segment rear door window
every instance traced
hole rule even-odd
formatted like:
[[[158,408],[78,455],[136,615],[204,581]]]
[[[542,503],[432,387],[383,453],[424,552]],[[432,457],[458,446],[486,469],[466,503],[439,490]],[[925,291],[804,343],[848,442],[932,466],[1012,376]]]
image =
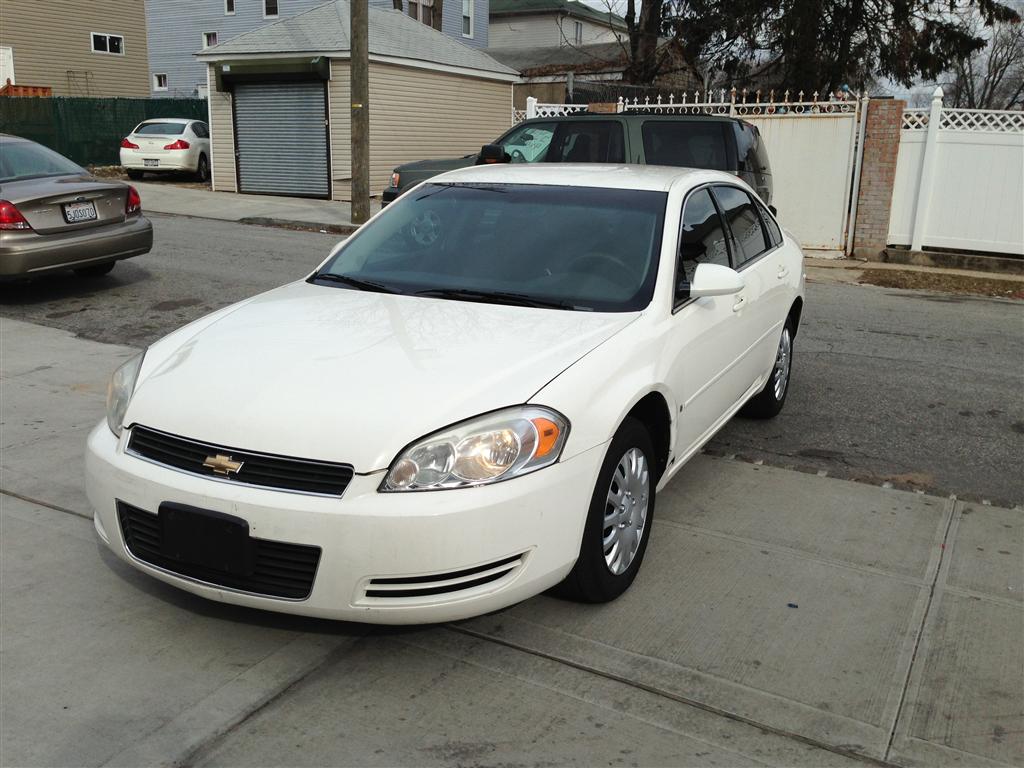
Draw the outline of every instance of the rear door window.
[[[200,138],[209,138],[209,133],[208,133],[206,124],[201,122],[192,123],[192,130],[195,135]]]
[[[697,265],[701,263],[709,263],[730,266],[727,238],[722,220],[708,189],[704,188],[693,193],[687,198],[683,212],[680,234],[676,284],[676,302],[685,301],[689,296],[689,287],[692,282]]]
[[[646,164],[721,170],[735,170],[730,167],[727,132],[731,128],[729,123],[717,121],[683,120],[646,120],[641,128]]]
[[[767,233],[769,243],[769,247],[775,247],[781,244],[783,240],[781,230],[774,217],[764,206],[759,203],[757,207],[759,211]]]
[[[553,139],[546,158],[546,162],[573,163],[620,163],[625,162],[623,126],[617,121],[582,121],[557,123]]]
[[[737,269],[764,253],[769,248],[757,205],[748,193],[738,188],[723,185],[714,187],[714,195],[722,211],[723,216],[731,233],[734,246],[734,262]]]

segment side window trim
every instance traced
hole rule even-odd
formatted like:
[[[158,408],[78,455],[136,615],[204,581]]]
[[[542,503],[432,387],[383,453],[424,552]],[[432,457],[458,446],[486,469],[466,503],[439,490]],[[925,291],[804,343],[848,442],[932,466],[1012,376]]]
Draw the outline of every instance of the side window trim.
[[[730,266],[735,264],[732,247],[730,230],[718,202],[713,193],[714,183],[704,183],[688,191],[682,203],[680,210],[680,217],[673,257],[674,266],[672,286],[673,296],[673,302],[672,315],[676,314],[681,308],[696,300],[690,297],[680,300],[675,294],[680,266],[679,254],[682,237],[686,206],[693,195],[703,190],[707,190],[710,198],[721,223],[726,236],[725,240]]]
[[[773,244],[772,238],[769,237],[769,233],[759,209],[760,203],[759,198],[741,187],[731,184],[718,182],[712,185],[712,196],[721,216],[721,206],[714,192],[716,188],[728,188],[735,189],[743,193],[752,201],[754,208],[758,213],[758,217],[764,241],[768,247],[738,266],[734,254],[733,246],[739,247],[732,231],[732,227],[726,217],[722,214],[723,225],[727,235],[727,241],[730,245],[730,261],[733,266],[732,268],[738,272],[759,261],[782,244]]]

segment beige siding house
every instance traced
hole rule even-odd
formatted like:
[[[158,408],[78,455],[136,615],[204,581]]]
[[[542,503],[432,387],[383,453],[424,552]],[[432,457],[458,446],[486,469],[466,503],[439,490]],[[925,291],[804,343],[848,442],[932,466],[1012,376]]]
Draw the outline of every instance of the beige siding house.
[[[314,10],[268,25],[201,52],[198,57],[208,65],[214,189],[233,192],[283,194],[349,200],[351,176],[349,71],[349,8],[347,0],[335,0]],[[519,79],[515,70],[397,11],[369,8],[369,88],[371,193],[378,196],[388,184],[394,167],[413,160],[458,156],[477,151],[511,126],[512,84]]]
[[[85,0],[63,0],[59,3],[36,0],[0,0],[0,60],[4,78],[18,85],[51,87],[53,96],[130,97],[148,97],[150,93],[145,5],[143,0],[122,0],[116,3]]]

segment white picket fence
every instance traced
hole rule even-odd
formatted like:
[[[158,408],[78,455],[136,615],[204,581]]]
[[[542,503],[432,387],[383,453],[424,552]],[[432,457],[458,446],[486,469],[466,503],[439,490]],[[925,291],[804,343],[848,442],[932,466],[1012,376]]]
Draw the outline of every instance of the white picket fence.
[[[936,88],[930,109],[905,110],[903,117],[890,220],[888,242],[918,250],[925,247],[957,249],[1024,255],[1024,112],[983,110],[949,109],[942,107],[942,89]]]

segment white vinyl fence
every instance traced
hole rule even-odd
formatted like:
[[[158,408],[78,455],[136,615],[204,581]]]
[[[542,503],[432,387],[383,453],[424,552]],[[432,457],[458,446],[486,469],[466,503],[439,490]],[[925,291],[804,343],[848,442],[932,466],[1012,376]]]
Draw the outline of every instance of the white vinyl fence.
[[[676,99],[619,100],[616,111],[621,113],[634,111],[658,114],[708,114],[740,117],[757,126],[767,147],[773,173],[773,201],[781,222],[808,249],[842,252],[848,248],[851,213],[858,158],[856,150],[859,136],[863,134],[863,115],[866,101],[856,98],[844,101],[821,101],[816,91],[807,101],[801,91],[792,102],[788,91],[778,101],[772,92],[764,102],[760,93],[749,94],[733,90]],[[514,121],[535,117],[551,117],[586,110],[586,105],[547,104],[528,99],[527,110],[514,114]]]
[[[930,109],[905,110],[903,118],[888,236],[888,244],[907,246],[919,251],[924,247],[958,249],[1024,255],[1024,112],[979,110],[947,109],[942,106],[942,90],[937,88]]]

